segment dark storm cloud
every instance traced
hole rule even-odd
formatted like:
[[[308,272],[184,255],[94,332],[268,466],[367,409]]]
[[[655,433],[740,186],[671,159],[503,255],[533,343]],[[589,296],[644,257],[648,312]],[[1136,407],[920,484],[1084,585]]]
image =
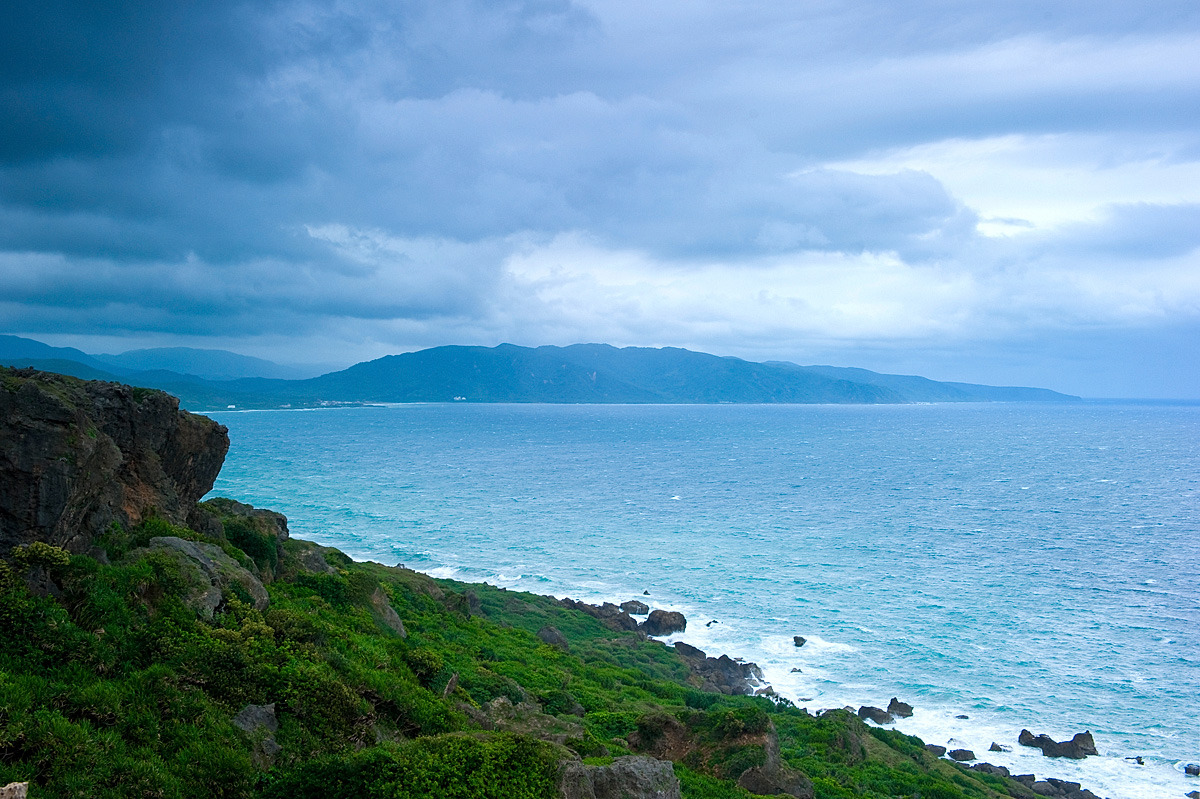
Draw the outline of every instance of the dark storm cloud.
[[[1164,260],[1193,251],[1196,199],[1117,197],[1104,223],[1072,223],[996,243],[979,234],[980,211],[923,166],[863,171],[843,165],[932,142],[1049,136],[1162,136],[1161,161],[1195,162],[1195,108],[1200,106],[1199,6],[1192,2],[1070,2],[684,2],[639,6],[620,0],[488,0],[40,3],[20,1],[7,7],[0,40],[0,311],[14,332],[128,330],[251,335],[412,322],[404,341],[438,341],[438,330],[501,338],[525,328],[591,338],[582,320],[601,319],[630,333],[685,327],[714,306],[674,297],[655,306],[624,285],[608,286],[614,307],[590,308],[602,292],[580,277],[511,276],[511,261],[555,241],[547,275],[599,252],[636,253],[645,259],[635,286],[666,274],[682,297],[713,264],[745,276],[759,268],[761,294],[775,294],[788,273],[787,302],[822,311],[844,329],[879,331],[888,297],[856,299],[861,278],[842,285],[823,271],[811,293],[794,274],[819,260],[831,275],[860,257],[874,280],[906,279],[905,296],[971,297],[976,275],[1033,273],[1046,257],[1084,273],[1093,259]],[[1020,296],[1045,329],[1057,309],[1027,284],[980,288],[997,306]],[[778,340],[777,328],[750,331],[759,307],[749,299],[709,326],[749,338]],[[1098,158],[1097,171],[1151,157],[1115,150]],[[938,306],[930,315],[980,322],[975,309]],[[687,341],[728,351],[733,338]],[[582,300],[552,294],[581,285]]]

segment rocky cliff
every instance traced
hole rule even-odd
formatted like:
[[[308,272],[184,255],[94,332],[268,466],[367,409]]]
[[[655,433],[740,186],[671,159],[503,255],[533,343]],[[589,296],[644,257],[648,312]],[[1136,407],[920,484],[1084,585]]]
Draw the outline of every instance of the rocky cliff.
[[[40,540],[77,553],[87,551],[94,537],[116,522],[130,528],[152,514],[182,525],[194,510],[197,500],[211,489],[229,447],[227,428],[209,419],[179,410],[178,400],[160,391],[79,379],[27,369],[0,368],[0,557],[16,546]]]

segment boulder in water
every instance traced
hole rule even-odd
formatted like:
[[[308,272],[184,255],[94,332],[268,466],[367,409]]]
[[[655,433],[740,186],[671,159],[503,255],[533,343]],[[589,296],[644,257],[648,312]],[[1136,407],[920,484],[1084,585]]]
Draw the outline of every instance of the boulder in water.
[[[645,603],[638,600],[631,600],[623,603],[619,606],[620,610],[631,615],[647,615],[650,611],[649,606]]]
[[[1035,735],[1023,728],[1018,738],[1018,743],[1023,746],[1040,749],[1044,756],[1057,758],[1082,759],[1090,755],[1098,755],[1090,730],[1076,734],[1070,741],[1057,742],[1045,734]]]
[[[974,752],[967,749],[955,749],[948,752],[949,757],[954,760],[960,762],[970,761],[976,759]]]
[[[913,716],[913,708],[911,705],[901,701],[897,698],[893,697],[888,705],[887,712],[896,717],[903,718],[907,718]]]

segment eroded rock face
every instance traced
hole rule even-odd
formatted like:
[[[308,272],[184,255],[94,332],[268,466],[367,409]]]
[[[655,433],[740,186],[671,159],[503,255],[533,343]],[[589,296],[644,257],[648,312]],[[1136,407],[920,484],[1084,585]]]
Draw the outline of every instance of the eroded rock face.
[[[648,757],[627,756],[616,759],[608,766],[590,766],[578,761],[569,761],[563,765],[559,788],[562,799],[681,799],[680,783],[674,773],[672,763]]]
[[[684,659],[694,676],[699,682],[702,690],[730,695],[752,695],[765,678],[761,670],[755,663],[738,661],[723,655],[716,658],[708,656],[704,651],[683,642],[676,642],[673,647]]]
[[[210,419],[178,410],[178,400],[162,392],[97,381],[86,381],[34,370],[0,368],[0,555],[5,555],[15,546],[40,540],[78,554],[88,551],[93,538],[115,521],[132,528],[152,513],[182,526],[200,497],[211,489],[229,448],[228,430]]]

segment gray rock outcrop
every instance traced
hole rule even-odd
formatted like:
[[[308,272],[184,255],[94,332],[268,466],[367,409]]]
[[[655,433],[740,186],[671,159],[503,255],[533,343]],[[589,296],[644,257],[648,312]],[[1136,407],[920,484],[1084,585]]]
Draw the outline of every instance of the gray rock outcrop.
[[[369,600],[375,617],[385,627],[393,631],[402,638],[408,637],[402,621],[390,602],[389,598],[381,586],[377,586]]]
[[[27,799],[29,782],[16,782],[0,787],[0,799]]]
[[[642,756],[627,756],[615,759],[609,766],[590,766],[578,761],[567,761],[563,766],[560,774],[559,791],[563,799],[681,799],[680,785],[671,762]]]
[[[263,705],[246,705],[232,720],[234,725],[248,735],[254,742],[254,759],[262,766],[269,766],[282,748],[273,737],[278,731],[278,722],[275,712],[275,703]]]
[[[971,761],[976,759],[975,754],[972,750],[964,749],[960,749],[949,750],[948,755],[953,761],[962,762]]]
[[[217,546],[171,536],[150,538],[148,547],[132,550],[126,558],[133,560],[152,552],[164,553],[179,565],[181,576],[188,586],[184,602],[203,618],[211,619],[230,594],[237,596],[240,590],[257,610],[265,610],[269,604],[269,597],[260,580]]]
[[[556,628],[547,624],[538,630],[537,636],[542,642],[566,651],[570,651],[569,643],[564,635]]]
[[[892,697],[886,711],[893,716],[899,718],[907,718],[913,716],[913,708],[910,704],[900,701],[897,697]]]
[[[567,598],[558,601],[562,606],[583,612],[598,619],[611,629],[619,631],[628,631],[637,630],[639,626],[629,613],[622,610],[617,606],[611,603],[604,603],[598,606]]]
[[[620,604],[620,610],[632,615],[647,615],[650,611],[649,605],[639,600],[631,600]]]
[[[198,500],[211,489],[229,447],[228,430],[210,419],[179,410],[178,400],[162,392],[97,381],[87,381],[35,370],[0,368],[0,555],[6,555],[15,546],[41,541],[78,553],[88,552],[94,538],[116,521],[128,529],[153,514],[183,526]]]

